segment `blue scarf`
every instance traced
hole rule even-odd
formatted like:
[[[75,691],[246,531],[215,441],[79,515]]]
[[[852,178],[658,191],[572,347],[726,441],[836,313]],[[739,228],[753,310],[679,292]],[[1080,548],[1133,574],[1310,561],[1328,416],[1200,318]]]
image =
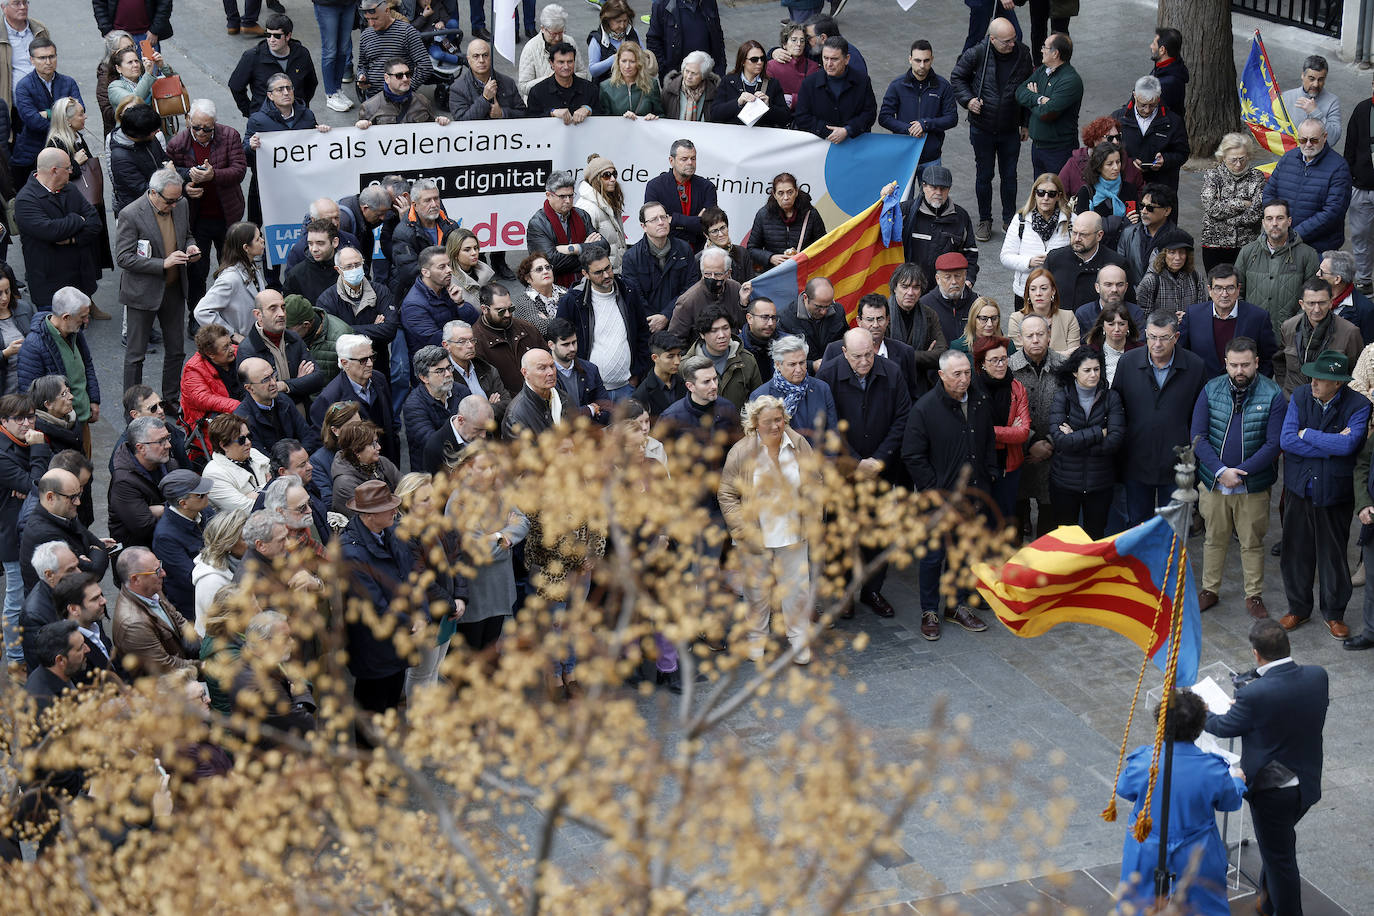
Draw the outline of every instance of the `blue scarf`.
[[[413,98],[413,90],[408,91],[403,95],[399,95],[392,92],[384,85],[381,90],[385,98],[389,101],[401,107],[403,112]]]
[[[1111,201],[1114,215],[1119,217],[1125,214],[1125,204],[1120,200],[1121,178],[1119,174],[1115,180],[1109,180],[1099,177],[1094,189],[1093,197],[1089,205],[1091,209],[1096,209],[1097,205],[1104,201]]]
[[[787,412],[790,417],[795,417],[800,403],[806,392],[805,386],[792,383],[787,380],[779,373],[775,373],[771,379],[773,393],[782,399]]]

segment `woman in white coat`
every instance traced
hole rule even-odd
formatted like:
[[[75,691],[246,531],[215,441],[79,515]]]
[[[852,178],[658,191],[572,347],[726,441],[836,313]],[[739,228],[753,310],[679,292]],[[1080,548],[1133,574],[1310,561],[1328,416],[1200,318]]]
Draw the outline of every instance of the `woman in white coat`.
[[[194,316],[199,325],[220,324],[229,329],[234,343],[241,343],[254,324],[253,309],[256,295],[267,287],[260,260],[265,252],[265,240],[260,229],[252,222],[238,222],[227,230],[223,251],[213,283],[194,309]]]
[[[580,208],[591,217],[594,231],[598,232],[609,246],[612,268],[618,272],[628,244],[624,229],[624,197],[622,189],[618,182],[618,174],[615,164],[610,160],[595,153],[589,156],[583,179],[577,186],[576,207]]]
[[[209,422],[207,433],[214,452],[200,476],[213,484],[209,496],[211,505],[220,513],[242,509],[251,511],[256,501],[258,491],[270,481],[270,463],[267,457],[252,446],[247,424],[242,418],[232,414],[220,414]]]
[[[242,537],[242,531],[249,514],[246,509],[216,514],[205,527],[201,552],[195,556],[192,576],[195,598],[195,615],[194,626],[198,635],[204,637],[210,608],[220,590],[232,584],[247,546]]]
[[[1025,203],[1006,228],[1000,258],[1002,265],[1015,272],[1011,284],[1016,311],[1020,311],[1024,304],[1025,285],[1032,271],[1044,266],[1048,252],[1069,245],[1069,228],[1072,212],[1063,184],[1057,175],[1046,173],[1037,178]],[[1073,303],[1066,306],[1070,312],[1081,303]]]

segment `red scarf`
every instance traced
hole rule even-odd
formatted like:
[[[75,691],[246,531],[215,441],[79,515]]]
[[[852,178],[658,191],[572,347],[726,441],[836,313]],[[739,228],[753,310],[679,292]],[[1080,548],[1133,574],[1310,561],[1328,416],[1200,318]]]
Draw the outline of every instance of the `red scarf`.
[[[558,245],[568,245],[584,241],[588,234],[585,224],[577,208],[572,208],[568,214],[569,228],[565,229],[561,218],[546,199],[543,205],[543,209],[550,223]],[[576,277],[572,270],[554,275],[555,283],[566,288],[571,286]]]

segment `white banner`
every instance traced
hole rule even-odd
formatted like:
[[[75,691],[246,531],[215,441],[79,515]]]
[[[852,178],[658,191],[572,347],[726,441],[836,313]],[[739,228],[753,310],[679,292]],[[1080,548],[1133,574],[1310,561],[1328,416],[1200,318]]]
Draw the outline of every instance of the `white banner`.
[[[772,178],[781,171],[793,173],[830,227],[870,206],[888,181],[899,181],[902,196],[915,171],[922,143],[906,136],[866,134],[836,146],[804,132],[736,125],[599,117],[571,127],[551,118],[372,127],[365,131],[345,127],[325,133],[309,130],[263,134],[257,164],[269,258],[279,264],[299,234],[310,202],[321,197],[340,199],[394,172],[412,180],[429,176],[439,180],[447,216],[475,232],[483,250],[523,250],[527,220],[544,204],[544,184],[552,170],[575,170],[579,181],[589,154],[597,153],[614,161],[625,196],[626,231],[632,242],[641,235],[637,215],[646,183],[667,169],[671,142],[684,136],[697,146],[697,173],[716,185],[721,208],[730,216],[733,239],[743,237],[770,192]]]

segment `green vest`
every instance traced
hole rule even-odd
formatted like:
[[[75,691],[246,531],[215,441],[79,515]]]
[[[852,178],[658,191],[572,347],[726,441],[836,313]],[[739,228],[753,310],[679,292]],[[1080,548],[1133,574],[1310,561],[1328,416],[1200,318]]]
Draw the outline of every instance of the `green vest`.
[[[1265,375],[1257,375],[1247,391],[1243,401],[1241,421],[1241,454],[1243,459],[1251,456],[1263,446],[1269,421],[1270,407],[1275,395],[1283,395],[1280,386]],[[1208,440],[1220,456],[1229,426],[1233,422],[1234,404],[1229,376],[1221,375],[1208,382],[1203,391],[1208,403]],[[1253,493],[1268,490],[1277,480],[1277,461],[1266,468],[1256,470],[1243,478],[1246,492]],[[1210,490],[1216,487],[1215,475],[1205,465],[1198,463],[1198,476]]]
[[[43,323],[56,345],[57,350],[62,360],[65,374],[73,397],[74,408],[79,422],[89,422],[91,415],[91,403],[87,380],[86,367],[74,334],[71,342],[67,341],[54,325],[50,319],[45,319]]]

